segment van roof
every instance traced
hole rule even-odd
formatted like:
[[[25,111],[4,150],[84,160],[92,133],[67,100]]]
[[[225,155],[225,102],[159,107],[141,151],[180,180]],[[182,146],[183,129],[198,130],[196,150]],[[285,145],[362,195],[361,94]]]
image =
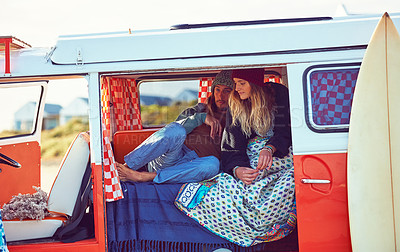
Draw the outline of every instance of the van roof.
[[[334,18],[327,17],[303,19],[287,19],[203,24],[174,26],[170,29],[156,30],[132,31],[109,33],[60,36],[50,59],[54,64],[77,64],[80,59],[84,64],[118,62],[201,58],[237,56],[242,55],[291,54],[302,52],[359,49],[365,49],[381,15],[355,15],[346,17]],[[395,13],[390,16],[400,31],[400,13]]]

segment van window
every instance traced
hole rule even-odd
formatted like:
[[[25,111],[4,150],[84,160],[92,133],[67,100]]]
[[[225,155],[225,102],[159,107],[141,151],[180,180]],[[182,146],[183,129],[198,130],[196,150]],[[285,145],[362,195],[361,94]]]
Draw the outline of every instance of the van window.
[[[70,145],[78,134],[89,130],[89,106],[87,82],[83,77],[78,79],[67,79],[53,80],[49,81],[47,89],[45,109],[41,134],[41,189],[49,193],[55,177],[58,173],[61,162]],[[53,108],[54,112],[58,112],[50,116],[46,107]]]
[[[140,105],[142,124],[145,127],[159,126],[167,124],[175,120],[182,111],[188,107],[196,105],[198,101],[199,87],[199,80],[186,80],[184,81],[143,81],[139,83]]]
[[[347,129],[349,123],[352,100],[355,86],[359,70],[359,68],[354,68],[350,69],[314,69],[308,73],[308,120],[310,123],[312,128],[319,130],[334,129]]]
[[[33,84],[29,86],[25,85],[19,86],[19,84],[7,85],[0,86],[0,105],[2,109],[1,115],[2,119],[0,125],[0,138],[31,134],[35,131],[36,125],[36,119],[38,111],[38,105],[42,95],[42,88],[39,84],[37,85]]]

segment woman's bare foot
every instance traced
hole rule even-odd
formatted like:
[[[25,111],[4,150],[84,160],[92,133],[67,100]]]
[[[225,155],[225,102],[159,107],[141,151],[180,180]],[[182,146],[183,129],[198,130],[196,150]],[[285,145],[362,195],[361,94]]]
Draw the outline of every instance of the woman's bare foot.
[[[144,182],[151,181],[155,178],[156,174],[155,172],[139,172],[131,169],[125,164],[116,163],[116,165],[121,182],[122,181]]]

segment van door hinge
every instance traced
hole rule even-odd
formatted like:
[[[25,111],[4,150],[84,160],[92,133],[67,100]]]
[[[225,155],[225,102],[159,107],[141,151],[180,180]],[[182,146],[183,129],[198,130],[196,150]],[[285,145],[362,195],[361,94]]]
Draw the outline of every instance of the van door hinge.
[[[76,53],[77,51],[76,65],[78,66],[82,66],[84,64],[83,61],[83,57],[82,50],[81,48],[77,48]]]

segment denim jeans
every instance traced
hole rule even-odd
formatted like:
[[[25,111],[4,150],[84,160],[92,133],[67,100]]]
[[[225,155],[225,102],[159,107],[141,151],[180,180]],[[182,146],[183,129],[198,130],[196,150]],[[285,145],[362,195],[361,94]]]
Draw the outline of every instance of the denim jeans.
[[[186,132],[183,126],[177,123],[172,122],[150,136],[135,149],[124,157],[126,163],[132,170],[137,170],[147,164],[150,172],[154,170],[157,174],[153,181],[156,183],[175,183],[198,182],[215,176],[219,171],[219,161],[215,156],[200,157],[193,151],[183,145],[186,138]]]

